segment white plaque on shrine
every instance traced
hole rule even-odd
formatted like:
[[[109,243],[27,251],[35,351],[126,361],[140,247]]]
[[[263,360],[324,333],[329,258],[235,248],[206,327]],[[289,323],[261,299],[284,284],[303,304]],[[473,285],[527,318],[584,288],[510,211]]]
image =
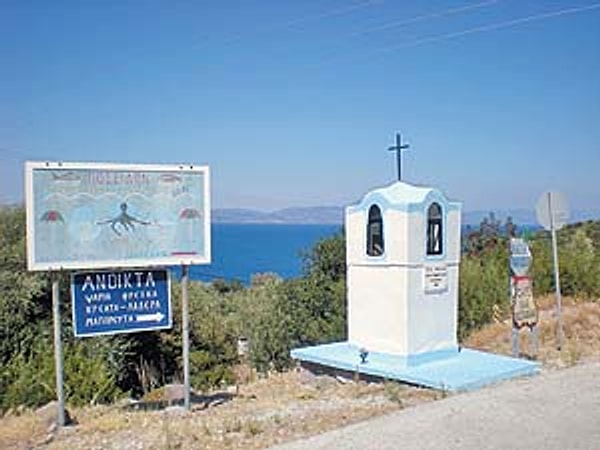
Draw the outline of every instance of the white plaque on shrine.
[[[433,264],[424,266],[424,289],[425,293],[430,294],[446,292],[448,288],[448,270],[446,264]]]

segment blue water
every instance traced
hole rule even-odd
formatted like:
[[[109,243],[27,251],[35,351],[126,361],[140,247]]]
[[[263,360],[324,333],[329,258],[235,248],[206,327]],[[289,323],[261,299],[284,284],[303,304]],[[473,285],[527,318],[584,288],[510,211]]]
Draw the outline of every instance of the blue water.
[[[271,224],[212,224],[212,264],[203,266],[192,266],[190,273],[193,280],[210,281],[220,278],[228,280],[237,280],[249,285],[253,274],[270,272],[275,273],[285,279],[297,277],[302,274],[302,253],[310,250],[316,242],[322,238],[332,236],[342,230],[342,225],[293,225]],[[525,226],[519,227],[520,231],[536,232],[539,226]],[[469,232],[478,229],[478,226],[463,226],[463,237]]]
[[[190,271],[190,278],[195,280],[210,281],[219,278],[230,280],[239,280],[245,284],[249,283],[253,274],[258,273],[273,272],[286,279],[302,275],[302,253],[309,251],[316,242],[322,238],[332,236],[342,229],[341,225],[291,225],[269,224],[212,224],[212,264],[203,266],[193,266]]]

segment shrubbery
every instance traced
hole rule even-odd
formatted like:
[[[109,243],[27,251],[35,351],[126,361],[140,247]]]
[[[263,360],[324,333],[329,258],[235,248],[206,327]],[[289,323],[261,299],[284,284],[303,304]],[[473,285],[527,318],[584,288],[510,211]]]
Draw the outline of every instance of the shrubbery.
[[[502,312],[507,313],[509,308],[509,278],[508,251],[509,239],[505,230],[493,218],[482,221],[482,226],[463,237],[464,241],[460,275],[459,337],[464,338],[472,331],[490,322],[495,307]],[[596,299],[600,293],[600,221],[592,221],[567,226],[559,232],[559,263],[562,294]],[[550,232],[539,231],[527,237],[533,258],[530,274],[533,280],[534,295],[538,296],[554,291],[553,266]]]
[[[295,347],[344,340],[346,327],[345,241],[342,233],[319,242],[304,255],[304,275],[298,279],[284,280],[272,274],[256,275],[248,288],[237,281],[217,280],[210,284],[193,282],[189,285],[191,382],[196,389],[205,389],[234,381],[233,366],[238,363],[237,340],[245,337],[250,343],[248,360],[258,371],[281,370],[293,364],[288,353]],[[1,209],[0,215],[0,411],[19,405],[36,406],[55,398],[51,308],[48,275],[25,271],[25,216],[22,209]],[[174,325],[172,331],[148,332],[110,337],[74,339],[72,330],[67,277],[63,275],[61,292],[65,362],[65,391],[68,404],[77,405],[112,401],[122,395],[140,396],[165,384],[182,381],[180,284],[172,283]],[[499,223],[492,217],[464,238],[460,280],[459,334],[461,338],[492,320],[494,305],[506,312],[508,308],[508,238]],[[589,222],[568,227],[559,233],[561,271],[564,293],[595,298],[600,294],[600,222]],[[551,251],[548,232],[538,232],[530,238],[534,260],[532,271],[536,295],[553,290]]]

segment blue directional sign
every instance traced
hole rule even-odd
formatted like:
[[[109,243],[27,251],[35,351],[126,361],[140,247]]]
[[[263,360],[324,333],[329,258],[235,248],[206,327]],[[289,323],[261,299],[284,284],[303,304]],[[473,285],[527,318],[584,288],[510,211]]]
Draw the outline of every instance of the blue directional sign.
[[[166,269],[136,269],[78,273],[71,275],[71,289],[74,331],[75,336],[90,336],[108,334],[126,333],[171,328],[172,324],[170,289],[170,279]]]

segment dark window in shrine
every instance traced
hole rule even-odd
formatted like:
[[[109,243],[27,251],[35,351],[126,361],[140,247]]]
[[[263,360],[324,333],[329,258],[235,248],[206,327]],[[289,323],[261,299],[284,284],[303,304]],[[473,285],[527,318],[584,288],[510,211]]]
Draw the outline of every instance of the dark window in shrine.
[[[376,205],[372,205],[369,210],[367,229],[367,254],[370,256],[381,256],[384,252],[383,224],[381,212],[380,208]]]
[[[443,252],[443,232],[442,209],[438,203],[432,203],[429,207],[427,213],[427,255],[441,255]]]

